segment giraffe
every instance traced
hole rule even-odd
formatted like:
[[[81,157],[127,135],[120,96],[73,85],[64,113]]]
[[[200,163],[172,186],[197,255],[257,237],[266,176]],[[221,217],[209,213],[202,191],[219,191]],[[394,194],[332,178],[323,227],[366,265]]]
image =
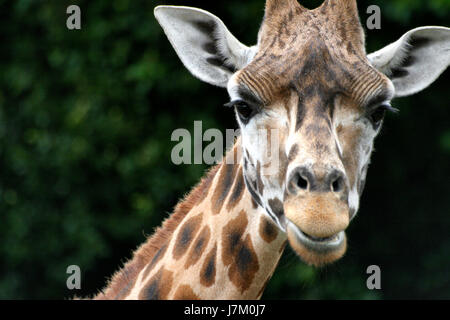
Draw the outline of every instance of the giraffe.
[[[347,243],[345,230],[357,213],[375,138],[381,129],[385,112],[396,111],[389,103],[393,98],[411,95],[428,87],[450,64],[450,29],[445,27],[421,27],[411,30],[389,45],[371,54],[366,54],[364,33],[358,17],[356,0],[326,0],[316,9],[306,9],[296,0],[266,0],[264,17],[254,46],[245,46],[234,37],[219,18],[203,10],[189,7],[159,6],[155,8],[155,16],[185,67],[196,77],[210,84],[227,89],[231,102],[225,105],[234,110],[241,134],[220,163],[212,167],[193,190],[176,206],[174,211],[134,253],[132,258],[112,278],[95,299],[260,299],[287,244],[309,265],[322,266],[340,259],[345,254]],[[268,172],[274,162],[276,170]],[[261,131],[268,133],[261,138]]]

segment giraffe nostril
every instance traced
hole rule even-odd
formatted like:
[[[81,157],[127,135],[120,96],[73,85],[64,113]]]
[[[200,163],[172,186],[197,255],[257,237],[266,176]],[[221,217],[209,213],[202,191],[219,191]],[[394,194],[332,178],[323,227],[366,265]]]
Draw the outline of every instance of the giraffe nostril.
[[[296,185],[301,189],[306,190],[308,187],[308,181],[305,179],[300,175],[298,175],[297,181]]]
[[[307,191],[313,186],[311,181],[312,177],[307,168],[303,167],[301,167],[294,169],[294,170],[290,175],[288,186],[288,190],[291,194],[295,195],[300,191]]]
[[[309,185],[309,184],[308,180],[303,177],[302,176],[299,172],[295,172],[290,180],[289,186],[288,189],[292,194],[298,194],[296,193],[300,190],[304,190],[305,191],[308,189]]]
[[[333,192],[337,192],[341,191],[344,187],[344,179],[340,176],[339,175],[332,183],[331,188]]]

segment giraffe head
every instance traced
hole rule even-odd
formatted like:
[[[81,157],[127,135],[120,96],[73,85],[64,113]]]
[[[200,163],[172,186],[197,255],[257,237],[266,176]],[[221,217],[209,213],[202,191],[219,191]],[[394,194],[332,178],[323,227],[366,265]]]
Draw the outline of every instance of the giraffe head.
[[[411,30],[397,41],[374,53],[366,55],[364,35],[359,19],[355,0],[327,0],[319,7],[313,10],[305,9],[295,0],[267,0],[264,19],[255,46],[248,47],[239,42],[227,29],[222,21],[208,12],[196,8],[163,6],[155,8],[155,14],[184,65],[198,78],[211,84],[227,88],[231,101],[226,105],[234,108],[241,131],[242,151],[245,183],[254,200],[273,221],[286,233],[291,246],[305,262],[315,265],[322,265],[339,259],[346,251],[345,229],[358,210],[360,196],[363,190],[374,139],[380,130],[385,112],[395,110],[389,105],[392,98],[416,93],[429,85],[444,71],[450,62],[450,29],[442,27],[424,27]]]

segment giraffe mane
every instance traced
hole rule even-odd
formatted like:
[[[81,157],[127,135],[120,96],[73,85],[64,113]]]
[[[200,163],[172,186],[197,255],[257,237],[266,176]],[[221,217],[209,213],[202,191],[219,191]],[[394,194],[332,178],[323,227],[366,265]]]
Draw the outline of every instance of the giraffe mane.
[[[209,169],[201,180],[176,206],[173,213],[165,219],[161,226],[156,228],[152,236],[148,237],[146,241],[135,250],[132,257],[112,276],[105,287],[106,291],[101,291],[93,298],[98,300],[107,299],[117,299],[125,295],[135,281],[139,273],[155,256],[171,237],[180,223],[194,206],[202,201],[212,183],[217,172],[220,167],[220,163]]]

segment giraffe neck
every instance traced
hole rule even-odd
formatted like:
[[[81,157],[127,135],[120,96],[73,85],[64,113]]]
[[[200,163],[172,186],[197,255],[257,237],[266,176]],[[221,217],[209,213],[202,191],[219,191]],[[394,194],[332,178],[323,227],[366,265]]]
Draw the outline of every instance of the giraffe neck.
[[[240,154],[240,139],[226,156],[227,161],[221,163],[212,168],[202,180],[176,208],[174,212],[154,234],[134,254],[132,259],[114,276],[105,290],[94,298],[99,299],[256,299],[260,298],[278,263],[286,243],[286,237],[264,213],[262,208],[254,202],[244,183]],[[230,156],[235,159],[235,164],[229,164]]]

